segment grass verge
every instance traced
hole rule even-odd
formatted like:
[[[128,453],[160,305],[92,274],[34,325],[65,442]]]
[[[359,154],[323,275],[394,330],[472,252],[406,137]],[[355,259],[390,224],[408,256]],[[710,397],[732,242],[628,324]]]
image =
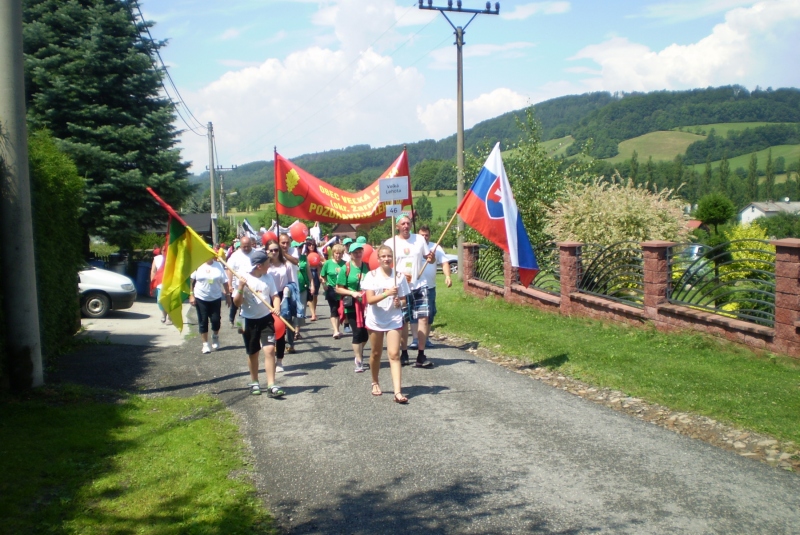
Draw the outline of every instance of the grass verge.
[[[692,333],[663,333],[650,328],[643,329],[579,318],[569,318],[523,306],[509,304],[494,298],[479,299],[465,294],[462,287],[446,289],[442,283],[437,296],[437,318],[434,326],[438,331],[477,341],[491,350],[551,368],[585,382],[622,391],[629,395],[681,411],[689,411],[800,444],[800,363],[790,358],[767,354],[759,355],[739,346],[704,335]]]
[[[232,416],[221,403],[206,395],[186,398],[145,398],[138,396],[112,396],[104,392],[68,386],[40,388],[25,398],[13,397],[0,400],[0,518],[0,533],[115,534],[202,534],[275,533],[271,518],[262,505],[249,478],[244,446]]]

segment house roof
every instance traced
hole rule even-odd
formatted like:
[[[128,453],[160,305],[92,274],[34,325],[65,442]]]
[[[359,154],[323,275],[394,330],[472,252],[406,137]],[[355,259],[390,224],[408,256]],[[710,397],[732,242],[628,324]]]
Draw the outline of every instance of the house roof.
[[[740,214],[746,211],[754,208],[766,214],[775,214],[781,212],[788,212],[792,213],[800,211],[800,202],[752,202],[743,208],[739,213]]]

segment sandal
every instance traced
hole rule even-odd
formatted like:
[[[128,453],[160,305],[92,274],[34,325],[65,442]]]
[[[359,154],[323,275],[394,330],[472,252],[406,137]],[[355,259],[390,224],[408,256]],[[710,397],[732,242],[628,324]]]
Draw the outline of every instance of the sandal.
[[[333,334],[333,338],[337,340],[341,338],[341,334],[338,332],[337,332]]]
[[[300,340],[303,338],[299,332],[294,335],[294,339],[295,341]]]
[[[393,401],[396,403],[400,404],[404,404],[408,403],[408,398],[401,393],[395,393]]]
[[[372,383],[372,395],[375,396],[381,396],[382,392],[378,383]]]

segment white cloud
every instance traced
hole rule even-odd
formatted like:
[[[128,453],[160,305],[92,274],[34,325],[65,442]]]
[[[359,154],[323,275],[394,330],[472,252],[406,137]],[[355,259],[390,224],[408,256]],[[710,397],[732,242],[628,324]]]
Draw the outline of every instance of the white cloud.
[[[570,11],[571,7],[570,2],[562,1],[555,1],[553,2],[538,2],[519,5],[516,5],[513,11],[509,12],[503,12],[501,4],[501,10],[500,17],[507,20],[524,20],[538,14],[543,14],[547,15],[554,14],[561,14]]]
[[[644,6],[644,13],[640,15],[631,15],[630,18],[644,18],[661,19],[670,23],[677,23],[696,19],[723,12],[737,7],[753,5],[753,0],[695,0],[691,2],[673,2]]]
[[[218,36],[218,40],[223,41],[229,40],[237,38],[241,35],[241,30],[237,28],[229,28],[222,33]]]
[[[644,45],[631,42],[627,38],[616,37],[601,43],[584,47],[571,60],[590,60],[600,66],[601,75],[583,80],[588,90],[606,90],[647,91],[663,89],[678,89],[731,84],[740,84],[752,87],[756,85],[797,85],[800,81],[794,67],[800,38],[797,31],[797,24],[800,19],[800,3],[796,0],[775,0],[760,2],[748,8],[736,8],[727,13],[724,22],[715,26],[710,35],[693,44],[685,45],[672,44],[659,51],[654,51]]]
[[[464,128],[470,128],[480,122],[507,112],[525,107],[529,103],[529,98],[506,88],[498,88],[489,93],[483,94],[472,100],[464,101]],[[438,139],[454,134],[456,130],[456,101],[452,99],[441,99],[426,106],[417,106],[417,116],[425,127],[428,137]]]
[[[477,44],[463,47],[463,57],[466,58],[492,56],[497,59],[502,58],[514,58],[523,56],[523,50],[536,46],[534,43],[526,42],[513,42],[500,45],[492,44]],[[456,68],[456,54],[453,46],[433,51],[430,55],[433,61],[429,67],[433,69],[443,69],[452,70]]]

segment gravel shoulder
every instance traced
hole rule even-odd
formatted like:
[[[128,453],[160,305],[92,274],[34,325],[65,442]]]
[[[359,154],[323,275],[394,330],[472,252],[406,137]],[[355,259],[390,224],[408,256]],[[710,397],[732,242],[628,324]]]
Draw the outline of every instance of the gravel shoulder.
[[[404,392],[411,398],[407,407],[392,403],[392,395],[370,396],[370,373],[354,374],[349,339],[332,340],[327,318],[308,324],[296,355],[287,355],[281,383],[288,395],[282,401],[248,395],[246,359],[239,334],[224,325],[221,350],[203,356],[196,336],[178,346],[126,345],[94,345],[62,358],[50,382],[67,381],[133,391],[146,395],[190,395],[203,392],[217,396],[236,414],[253,457],[253,476],[260,494],[286,533],[628,533],[800,533],[800,478],[780,466],[773,467],[719,447],[669,429],[686,432],[685,418],[635,400],[566,380],[555,374],[488,354],[461,340],[439,340],[429,355],[438,364],[433,370],[403,369]],[[391,392],[388,365],[384,359],[380,377],[384,391]],[[750,443],[749,437],[736,436],[733,441]]]

